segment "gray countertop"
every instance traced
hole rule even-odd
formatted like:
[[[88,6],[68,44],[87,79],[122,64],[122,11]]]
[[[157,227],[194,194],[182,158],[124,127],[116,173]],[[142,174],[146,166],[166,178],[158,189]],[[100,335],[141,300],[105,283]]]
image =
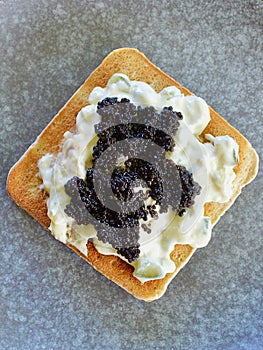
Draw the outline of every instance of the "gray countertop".
[[[8,170],[19,158],[60,108],[91,72],[112,49],[120,47],[137,47],[159,67],[206,101],[249,139],[261,157],[263,128],[262,119],[263,5],[261,1],[137,1],[1,0],[0,5],[0,55],[1,121],[1,183],[0,314],[0,349],[243,349],[259,349],[263,347],[262,302],[262,171],[246,189],[215,227],[213,237],[208,246],[197,251],[189,263],[170,285],[165,295],[159,300],[149,304],[135,299],[89,266],[75,254],[53,238],[31,217],[15,205],[7,195],[5,185]]]

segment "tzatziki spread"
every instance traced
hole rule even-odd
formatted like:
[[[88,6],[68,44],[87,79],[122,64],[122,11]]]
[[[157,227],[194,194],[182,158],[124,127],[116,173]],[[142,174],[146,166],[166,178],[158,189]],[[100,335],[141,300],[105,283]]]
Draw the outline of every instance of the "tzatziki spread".
[[[103,254],[117,255],[126,261],[111,245],[98,240],[93,224],[83,225],[78,225],[74,219],[64,212],[71,199],[65,192],[65,184],[74,176],[85,179],[87,169],[92,163],[93,148],[96,144],[97,140],[95,125],[99,123],[101,118],[97,111],[97,103],[107,97],[127,98],[136,106],[153,106],[157,111],[161,111],[164,106],[172,106],[174,111],[182,113],[183,117],[177,132],[174,137],[175,145],[174,151],[166,153],[166,158],[192,172],[194,180],[201,186],[201,192],[195,199],[194,205],[186,210],[183,216],[179,216],[170,209],[164,213],[159,213],[157,221],[152,217],[140,224],[146,224],[152,228],[150,236],[140,227],[140,254],[137,260],[130,263],[134,268],[134,276],[142,282],[150,280],[163,278],[166,274],[175,271],[175,265],[170,256],[175,244],[188,244],[195,248],[205,247],[211,238],[212,223],[209,217],[204,216],[204,203],[213,201],[221,203],[228,201],[232,194],[232,182],[235,177],[234,168],[238,161],[238,146],[235,140],[228,136],[221,136],[205,135],[207,142],[203,143],[199,141],[199,136],[210,121],[209,109],[204,100],[196,96],[185,96],[174,86],[167,87],[159,93],[155,92],[150,85],[143,82],[133,81],[123,74],[114,74],[105,88],[97,87],[91,92],[88,101],[89,105],[83,108],[79,113],[76,120],[76,128],[75,132],[67,131],[64,135],[64,139],[61,150],[57,155],[47,154],[39,160],[39,172],[43,182],[42,187],[50,194],[47,200],[48,214],[51,221],[50,229],[55,238],[65,243],[70,243],[87,256],[87,241],[91,240],[98,251]]]

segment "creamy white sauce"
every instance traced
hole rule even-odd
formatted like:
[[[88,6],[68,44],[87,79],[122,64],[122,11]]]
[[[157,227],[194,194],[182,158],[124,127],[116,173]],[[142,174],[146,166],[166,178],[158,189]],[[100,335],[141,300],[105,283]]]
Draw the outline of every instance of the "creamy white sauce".
[[[133,263],[134,269],[134,276],[143,282],[164,277],[166,273],[173,272],[176,265],[170,260],[170,254],[176,244],[188,244],[195,248],[203,247],[207,245],[211,237],[212,226],[209,218],[204,216],[204,203],[209,201],[224,202],[228,200],[232,193],[232,182],[235,176],[234,168],[238,160],[238,146],[234,139],[228,136],[213,137],[212,135],[206,135],[208,142],[203,144],[199,142],[198,137],[209,122],[210,116],[208,107],[204,100],[195,96],[185,96],[174,86],[167,87],[157,94],[149,85],[143,82],[133,81],[123,74],[114,74],[105,88],[96,87],[91,93],[88,101],[90,105],[82,109],[77,116],[75,133],[67,131],[64,136],[64,140],[61,152],[56,156],[49,154],[40,159],[39,164],[40,175],[43,180],[43,187],[50,194],[47,203],[49,216],[51,220],[50,230],[57,239],[65,243],[69,242],[79,249],[84,255],[88,254],[86,246],[88,239],[92,239],[96,248],[100,253],[118,255],[116,251],[108,244],[104,244],[96,238],[96,231],[93,225],[77,225],[74,219],[65,214],[64,210],[71,198],[65,193],[64,186],[67,181],[74,176],[85,179],[86,169],[92,165],[92,149],[98,140],[95,131],[95,125],[100,122],[100,116],[96,112],[98,102],[107,97],[127,98],[137,106],[154,106],[159,112],[165,106],[172,106],[174,110],[183,113],[183,119],[175,136],[176,147],[173,152],[168,152],[165,156],[177,164],[184,165],[188,170],[193,172],[194,179],[202,186],[201,194],[196,197],[194,206],[186,211],[186,216],[180,217],[169,208],[168,212],[160,214],[157,220],[151,218],[145,223],[151,226],[152,233],[148,235],[140,226],[140,257]]]

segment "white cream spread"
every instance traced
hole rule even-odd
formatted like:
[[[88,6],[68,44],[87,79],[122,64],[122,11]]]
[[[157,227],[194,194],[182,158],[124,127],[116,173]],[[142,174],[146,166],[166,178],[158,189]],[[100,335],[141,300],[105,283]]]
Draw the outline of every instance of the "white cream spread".
[[[165,156],[179,165],[183,165],[193,173],[194,180],[198,182],[202,187],[201,193],[195,199],[195,204],[191,209],[187,209],[186,213],[182,218],[175,214],[170,208],[167,213],[159,213],[158,219],[149,218],[146,224],[151,226],[151,231],[150,237],[140,226],[140,257],[134,262],[130,264],[134,266],[134,276],[143,282],[164,277],[166,273],[175,271],[175,265],[170,256],[175,244],[188,244],[195,248],[203,247],[207,245],[211,237],[212,224],[209,217],[204,217],[204,203],[212,201],[225,202],[232,196],[232,182],[235,176],[234,168],[238,161],[238,146],[234,139],[228,136],[218,136],[206,135],[207,143],[201,143],[198,138],[210,120],[210,116],[208,107],[204,100],[195,96],[185,96],[174,86],[167,87],[157,94],[150,86],[143,82],[133,81],[123,74],[114,74],[105,88],[97,87],[91,92],[88,101],[90,105],[83,108],[79,113],[76,120],[76,128],[75,132],[67,131],[64,135],[64,140],[61,152],[57,155],[47,154],[39,160],[40,175],[43,180],[43,188],[50,194],[47,201],[48,215],[51,220],[50,230],[57,239],[65,243],[69,242],[81,251],[84,255],[88,254],[86,246],[88,239],[92,239],[97,250],[103,254],[119,255],[109,244],[104,244],[96,238],[96,231],[93,225],[77,225],[74,219],[66,215],[64,211],[66,205],[70,203],[70,198],[65,192],[64,186],[68,180],[75,176],[85,179],[86,169],[92,166],[92,154],[97,138],[94,127],[99,122],[101,117],[97,112],[97,103],[107,97],[127,98],[137,106],[152,106],[159,111],[165,106],[172,106],[174,110],[183,114],[183,119],[175,136],[176,147],[173,152],[167,152]]]

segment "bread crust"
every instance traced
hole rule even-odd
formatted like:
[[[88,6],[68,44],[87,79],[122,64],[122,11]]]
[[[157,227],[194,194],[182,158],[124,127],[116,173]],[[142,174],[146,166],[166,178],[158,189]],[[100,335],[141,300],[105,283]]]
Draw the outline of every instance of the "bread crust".
[[[47,215],[46,199],[48,195],[45,191],[40,189],[41,179],[38,175],[38,160],[47,153],[58,154],[62,143],[64,133],[74,127],[77,114],[84,106],[88,105],[87,99],[91,91],[97,86],[105,87],[110,77],[115,73],[124,73],[132,80],[146,81],[157,92],[168,86],[175,85],[184,95],[191,95],[192,93],[162,71],[152,63],[140,52],[136,49],[128,48],[123,48],[112,51],[94,71],[41,133],[36,140],[9,172],[7,180],[7,191],[16,203],[25,210],[47,229],[51,223]],[[175,263],[177,269],[161,279],[142,283],[132,275],[133,267],[116,256],[105,255],[99,254],[90,241],[87,245],[88,251],[88,257],[84,256],[77,248],[70,244],[66,244],[97,270],[133,295],[137,298],[147,301],[155,300],[163,295],[169,283],[184,265],[188,262],[195,250],[188,245],[176,245],[170,256]],[[244,186],[253,180],[257,173],[258,167],[258,158],[257,154],[245,137],[242,135],[209,106],[211,120],[202,134],[209,133],[215,136],[228,135],[234,138],[239,146],[239,162],[235,169],[236,177],[233,183],[233,194],[227,203],[205,203],[205,215],[210,216],[213,226],[232,204],[239,194]]]

